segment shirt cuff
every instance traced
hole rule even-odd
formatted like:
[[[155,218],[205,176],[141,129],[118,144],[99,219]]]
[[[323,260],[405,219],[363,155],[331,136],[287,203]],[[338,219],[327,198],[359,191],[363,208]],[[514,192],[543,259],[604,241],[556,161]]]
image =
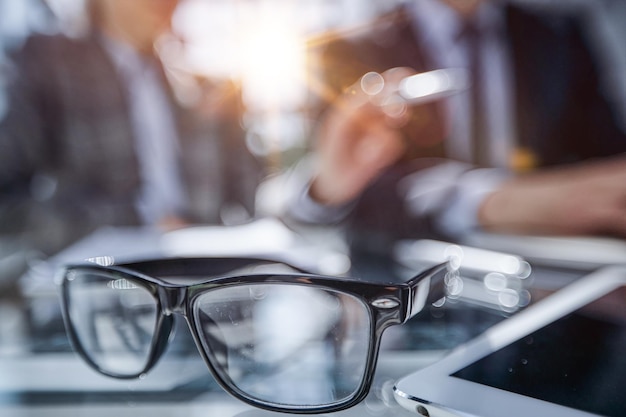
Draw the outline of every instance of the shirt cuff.
[[[485,198],[499,188],[503,182],[509,178],[511,174],[506,170],[494,168],[484,168],[469,171],[459,177],[452,196],[449,203],[443,210],[441,214],[435,218],[438,227],[443,231],[451,236],[460,237],[481,229],[478,220],[478,212]]]
[[[310,197],[310,185],[303,189],[290,209],[291,217],[298,221],[306,223],[323,224],[327,224],[338,223],[345,219],[352,210],[354,205],[353,203],[346,204],[338,206],[330,206],[319,203]]]
[[[469,164],[457,162],[448,162],[438,166],[412,174],[403,179],[400,186],[404,196],[407,209],[410,215],[432,219],[436,230],[444,236],[459,238],[480,228],[478,221],[478,211],[485,197],[497,189],[503,181],[510,177],[509,171],[496,168],[473,169]]]
[[[287,188],[290,190],[291,197],[287,206],[287,213],[290,218],[298,222],[308,224],[335,224],[344,220],[354,208],[355,203],[351,202],[341,205],[326,205],[318,202],[311,197],[310,192],[312,177],[310,161],[305,160],[297,164],[290,174],[289,184]]]

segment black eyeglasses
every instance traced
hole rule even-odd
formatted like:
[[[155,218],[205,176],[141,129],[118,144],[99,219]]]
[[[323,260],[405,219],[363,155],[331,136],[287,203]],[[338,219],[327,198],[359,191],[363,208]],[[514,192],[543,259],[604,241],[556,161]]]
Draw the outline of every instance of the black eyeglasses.
[[[385,284],[311,274],[281,262],[259,259],[237,258],[193,258],[189,259],[167,259],[112,265],[87,264],[67,266],[61,273],[62,304],[66,328],[72,344],[83,359],[100,373],[118,378],[135,378],[149,372],[166,349],[176,313],[185,317],[197,346],[210,371],[223,388],[234,396],[254,406],[275,411],[299,413],[314,413],[336,411],[355,405],[367,395],[372,381],[382,333],[389,326],[406,322],[425,306],[443,297],[443,278],[446,272],[445,263],[427,270],[404,283]]]

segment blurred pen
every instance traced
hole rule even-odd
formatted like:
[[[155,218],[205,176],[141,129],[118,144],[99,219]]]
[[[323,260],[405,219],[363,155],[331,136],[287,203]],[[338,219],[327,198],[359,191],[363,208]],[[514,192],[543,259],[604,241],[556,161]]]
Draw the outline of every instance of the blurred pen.
[[[403,78],[395,89],[381,94],[384,88],[385,80],[381,74],[374,72],[370,72],[364,75],[361,79],[361,87],[364,92],[373,98],[380,106],[387,106],[391,104],[396,104],[416,105],[432,101],[464,91],[469,87],[469,81],[467,71],[461,68],[444,68],[420,73]]]
[[[406,101],[408,104],[415,105],[434,100],[464,91],[469,87],[468,75],[466,70],[459,68],[447,68],[416,74],[405,78],[401,81],[396,94]]]

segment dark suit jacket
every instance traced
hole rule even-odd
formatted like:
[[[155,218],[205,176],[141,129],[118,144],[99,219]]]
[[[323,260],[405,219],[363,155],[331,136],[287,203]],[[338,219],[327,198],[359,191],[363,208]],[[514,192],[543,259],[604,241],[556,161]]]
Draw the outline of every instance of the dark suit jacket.
[[[111,60],[94,36],[83,39],[71,39],[61,36],[33,36],[14,57],[14,71],[9,78],[9,110],[0,123],[0,234],[12,234],[21,236],[47,252],[54,252],[70,242],[102,225],[137,225],[141,223],[134,206],[140,185],[139,170],[126,94]],[[181,174],[190,199],[189,211],[184,214],[190,222],[219,223],[221,209],[236,203],[252,213],[256,187],[262,176],[261,164],[246,150],[244,133],[240,121],[242,106],[238,92],[233,85],[217,82],[209,85],[210,109],[205,108],[202,117],[172,101],[181,143]]]
[[[573,14],[560,14],[522,9],[518,6],[506,5],[506,36],[512,55],[514,74],[515,127],[521,144],[534,152],[539,166],[547,166],[612,155],[626,150],[626,139],[609,104],[601,94],[598,66],[583,34],[580,18]],[[312,41],[310,46],[311,82],[315,99],[313,117],[319,117],[327,103],[369,71],[381,72],[394,67],[405,66],[420,71],[435,69],[425,47],[419,40],[409,13],[401,8],[359,28],[327,34]],[[423,236],[441,237],[431,225],[430,219],[416,219],[407,215],[394,187],[398,179],[407,173],[437,163],[429,157],[445,158],[443,119],[436,103],[414,108],[411,122],[404,131],[410,150],[406,158],[384,175],[363,194],[351,218],[352,229],[360,245],[388,248],[390,238]]]

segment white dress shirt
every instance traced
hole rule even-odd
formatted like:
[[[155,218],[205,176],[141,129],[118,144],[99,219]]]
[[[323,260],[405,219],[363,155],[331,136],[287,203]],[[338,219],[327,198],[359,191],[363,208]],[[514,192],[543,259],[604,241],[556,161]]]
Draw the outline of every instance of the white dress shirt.
[[[186,200],[178,164],[179,154],[179,140],[173,113],[156,63],[145,57],[128,45],[105,36],[101,36],[103,45],[110,56],[120,76],[128,98],[129,114],[133,130],[142,183],[140,195],[137,196],[137,209],[145,224],[156,224],[165,217],[182,213]]]

